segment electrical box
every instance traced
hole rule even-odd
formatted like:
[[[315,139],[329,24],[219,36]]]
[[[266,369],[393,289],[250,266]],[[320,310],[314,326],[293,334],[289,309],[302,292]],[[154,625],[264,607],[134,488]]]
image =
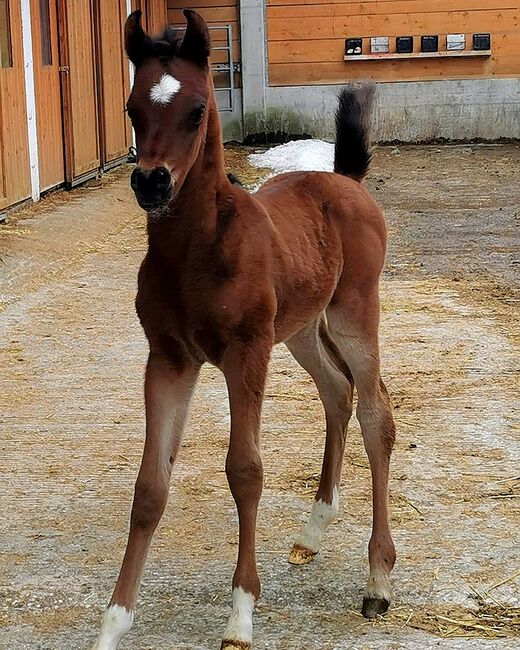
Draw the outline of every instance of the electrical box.
[[[446,39],[446,51],[460,51],[465,49],[465,34],[447,34]]]
[[[426,35],[421,37],[421,52],[438,52],[438,35]]]
[[[402,37],[396,37],[396,49],[397,53],[413,53],[413,36],[404,36]]]
[[[372,37],[370,40],[371,49],[371,53],[389,53],[389,37]]]
[[[360,55],[362,52],[362,38],[347,38],[345,41],[345,55]]]
[[[491,50],[490,37],[490,33],[477,33],[473,35],[473,49],[481,51],[484,50]]]

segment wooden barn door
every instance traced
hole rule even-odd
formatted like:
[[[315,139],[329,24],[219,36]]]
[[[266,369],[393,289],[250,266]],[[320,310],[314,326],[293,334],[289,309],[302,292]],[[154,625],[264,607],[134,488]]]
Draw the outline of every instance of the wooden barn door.
[[[61,92],[60,87],[58,28],[56,0],[31,0],[31,13],[33,48],[33,61],[37,123],[40,190],[45,190],[63,183],[65,179],[65,172]]]
[[[27,198],[31,195],[26,110],[20,5],[18,0],[0,0],[0,210],[10,205]]]
[[[101,156],[104,169],[109,167],[126,155],[132,142],[131,124],[126,115],[125,108],[130,89],[128,61],[124,53],[123,32],[127,13],[126,0],[98,0],[97,7],[98,77],[100,125],[101,139]]]
[[[143,14],[143,19],[142,21],[144,29],[152,35],[161,31],[167,23],[167,0],[132,0],[132,10],[140,9]]]
[[[61,65],[65,143],[66,181],[72,185],[98,173],[101,163],[97,96],[95,48],[95,13],[92,0],[58,0],[58,7],[60,26],[60,61]]]

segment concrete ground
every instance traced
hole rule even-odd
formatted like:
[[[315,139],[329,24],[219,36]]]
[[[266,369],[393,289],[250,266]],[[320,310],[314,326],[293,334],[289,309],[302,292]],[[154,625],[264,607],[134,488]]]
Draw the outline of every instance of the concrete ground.
[[[326,536],[323,550],[308,567],[291,567],[285,560],[293,538],[306,518],[317,483],[324,437],[321,407],[311,381],[281,346],[273,355],[263,420],[263,445],[266,478],[258,529],[258,556],[263,592],[255,619],[256,649],[485,648],[520,648],[520,472],[518,319],[520,252],[520,148],[508,146],[392,147],[377,150],[369,185],[386,210],[391,244],[382,284],[382,340],[384,376],[392,398],[398,430],[391,480],[392,523],[398,555],[394,576],[396,598],[392,609],[382,621],[367,622],[358,615],[367,568],[366,550],[371,518],[369,473],[356,420],[352,421],[342,483],[342,515]],[[143,442],[142,377],[147,348],[133,309],[136,273],[146,245],[144,218],[128,190],[128,168],[72,193],[53,195],[0,226],[0,648],[13,650],[89,648],[112,589],[124,549],[133,486]],[[121,645],[125,650],[217,648],[229,613],[231,577],[237,548],[236,515],[223,472],[229,421],[225,387],[219,372],[208,366],[196,393],[187,439],[174,472],[169,505],[156,535],[144,578],[134,629]],[[231,169],[244,170],[243,151],[229,153]]]

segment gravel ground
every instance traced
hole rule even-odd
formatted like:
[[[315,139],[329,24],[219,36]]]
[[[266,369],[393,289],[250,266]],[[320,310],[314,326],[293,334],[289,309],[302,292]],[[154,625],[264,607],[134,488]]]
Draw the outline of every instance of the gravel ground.
[[[392,147],[377,149],[369,185],[386,210],[390,236],[388,260],[382,283],[383,372],[393,401],[398,430],[391,480],[392,521],[398,557],[394,575],[396,600],[386,618],[371,624],[357,615],[367,570],[366,550],[371,515],[369,473],[356,420],[351,424],[342,484],[342,515],[326,536],[323,550],[308,567],[291,567],[285,560],[293,538],[307,515],[317,483],[324,437],[322,411],[312,382],[281,346],[273,355],[263,420],[263,441],[266,481],[258,528],[258,554],[263,591],[255,621],[256,649],[482,648],[519,648],[520,520],[519,356],[518,303],[520,299],[520,149],[514,145],[494,146]],[[0,647],[11,650],[88,648],[112,589],[124,549],[133,486],[143,442],[142,377],[147,348],[133,309],[136,273],[145,248],[145,222],[130,193],[127,167],[75,192],[52,195],[0,227],[0,495]],[[230,582],[237,548],[236,515],[223,470],[229,421],[224,382],[217,370],[207,366],[197,390],[185,444],[174,472],[169,505],[156,535],[144,579],[134,629],[121,646],[126,650],[217,648],[229,612]],[[244,168],[246,151],[234,149],[229,159],[233,172]]]

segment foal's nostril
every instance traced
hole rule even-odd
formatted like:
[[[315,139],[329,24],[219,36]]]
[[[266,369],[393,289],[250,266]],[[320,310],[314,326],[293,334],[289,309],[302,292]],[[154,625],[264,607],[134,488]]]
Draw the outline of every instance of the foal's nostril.
[[[162,167],[158,167],[152,171],[150,177],[150,181],[155,184],[158,188],[166,188],[171,184],[171,179],[170,172],[166,168]]]
[[[142,188],[143,184],[146,179],[146,176],[142,169],[137,167],[132,171],[130,182],[132,190],[135,192]]]

